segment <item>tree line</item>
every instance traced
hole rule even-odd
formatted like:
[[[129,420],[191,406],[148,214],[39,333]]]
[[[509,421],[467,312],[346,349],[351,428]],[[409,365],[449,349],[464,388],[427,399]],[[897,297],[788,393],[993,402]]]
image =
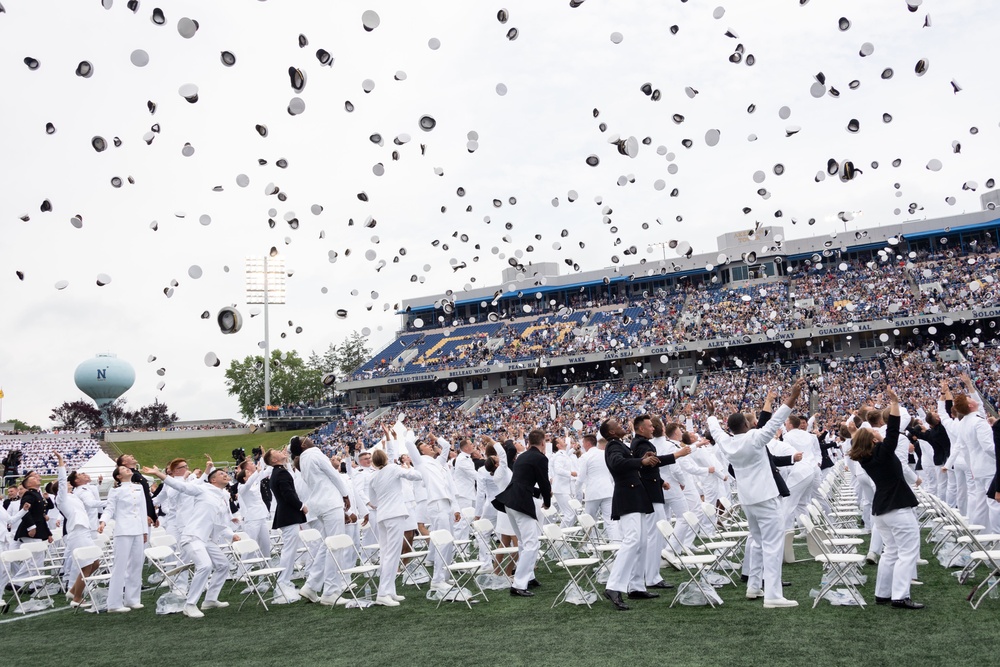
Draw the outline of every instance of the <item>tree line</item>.
[[[338,345],[331,343],[322,355],[313,351],[307,359],[302,359],[296,350],[285,352],[274,350],[270,354],[271,370],[271,405],[278,406],[312,403],[316,405],[325,405],[335,401],[335,382],[349,376],[351,372],[368,360],[371,354],[366,337],[355,331]],[[240,412],[247,421],[254,419],[258,410],[264,407],[264,355],[250,355],[241,360],[233,360],[226,371],[225,380],[229,395],[237,397]]]

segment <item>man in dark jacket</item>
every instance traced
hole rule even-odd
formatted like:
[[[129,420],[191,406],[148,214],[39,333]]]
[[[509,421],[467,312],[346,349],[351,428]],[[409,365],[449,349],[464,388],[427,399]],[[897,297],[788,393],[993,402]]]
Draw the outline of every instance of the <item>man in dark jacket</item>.
[[[547,509],[551,502],[551,487],[548,475],[548,460],[544,452],[546,433],[536,428],[528,434],[527,449],[515,459],[510,484],[495,497],[494,505],[498,510],[506,512],[518,541],[518,562],[510,592],[511,596],[530,597],[534,594],[527,589],[538,585],[533,573],[539,550],[540,526],[537,517],[534,498],[541,497],[543,508]]]
[[[685,446],[673,454],[666,454],[658,457],[659,462],[658,466],[647,466],[640,469],[639,474],[648,497],[653,507],[653,513],[642,515],[644,538],[642,542],[642,554],[633,575],[633,582],[629,587],[628,598],[645,599],[658,597],[656,593],[649,592],[645,588],[669,588],[673,586],[666,583],[660,573],[661,555],[662,547],[665,543],[662,538],[658,538],[657,521],[666,517],[663,481],[658,468],[665,465],[675,464],[676,460],[690,452],[690,447]],[[649,453],[656,454],[656,449],[651,439],[655,431],[652,417],[648,414],[642,414],[633,419],[633,428],[635,435],[629,444],[634,457],[641,459]]]
[[[269,449],[264,456],[264,463],[273,468],[270,478],[270,487],[276,507],[272,528],[282,530],[282,547],[279,567],[284,568],[278,579],[279,587],[283,588],[292,586],[291,582],[297,550],[301,545],[298,535],[301,524],[306,522],[306,507],[299,498],[295,490],[293,476],[286,467],[289,459],[288,451]]]
[[[27,513],[22,519],[14,535],[14,539],[21,542],[28,541],[52,540],[52,535],[48,527],[46,517],[46,502],[40,491],[41,481],[39,473],[31,471],[22,480],[21,485],[25,490],[19,500],[19,508],[27,508]]]
[[[642,467],[655,467],[662,464],[655,454],[648,452],[639,458],[622,440],[626,432],[617,419],[610,418],[601,424],[600,434],[607,442],[605,449],[606,463],[615,483],[612,505],[612,519],[619,521],[623,539],[606,584],[605,594],[619,612],[630,609],[622,600],[622,594],[629,590],[635,570],[642,567],[642,549],[644,544],[643,515],[653,513],[652,505],[640,475]],[[638,590],[644,591],[644,584]]]

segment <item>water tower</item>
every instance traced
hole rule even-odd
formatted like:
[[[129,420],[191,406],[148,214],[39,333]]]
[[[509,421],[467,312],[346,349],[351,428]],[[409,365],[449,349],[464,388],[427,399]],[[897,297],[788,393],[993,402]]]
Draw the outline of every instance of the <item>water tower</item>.
[[[116,355],[111,353],[101,353],[83,362],[77,367],[74,376],[75,382],[78,388],[95,401],[96,405],[103,410],[106,406],[118,398],[134,385],[135,377],[135,372],[133,368],[128,362],[118,359]]]

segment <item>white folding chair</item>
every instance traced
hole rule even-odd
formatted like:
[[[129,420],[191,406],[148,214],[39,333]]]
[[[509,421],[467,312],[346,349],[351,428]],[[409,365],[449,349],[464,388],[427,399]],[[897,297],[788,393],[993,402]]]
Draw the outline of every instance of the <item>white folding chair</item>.
[[[63,584],[61,574],[62,569],[62,564],[55,564],[50,557],[50,545],[46,540],[31,542],[24,543],[22,547],[27,550],[32,554],[33,558],[28,562],[28,566],[31,573],[45,577],[45,581],[38,585],[46,586],[51,581],[56,582],[61,591],[65,593],[66,589]]]
[[[596,585],[589,573],[590,568],[599,563],[598,557],[567,558],[562,555],[566,552],[561,547],[566,538],[558,524],[544,524],[543,532],[553,545],[558,565],[567,571],[570,579],[553,601],[552,608],[565,601],[574,592],[591,608],[591,599],[595,600],[599,597]],[[584,583],[589,587],[584,589]]]
[[[707,517],[714,521],[719,521],[720,527],[716,537],[723,540],[736,542],[736,546],[732,551],[732,560],[737,561],[742,561],[745,550],[745,544],[750,534],[748,530],[742,529],[733,529],[725,524],[722,519],[723,514],[719,512],[717,508],[709,503],[702,503],[702,508]]]
[[[166,581],[171,591],[178,592],[182,589],[176,578],[182,572],[194,570],[194,563],[181,563],[172,547],[167,545],[161,545],[144,549],[144,554],[147,560],[160,574],[163,578],[153,590],[154,594]]]
[[[285,569],[281,567],[257,567],[263,564],[269,563],[269,559],[264,557],[257,542],[248,536],[232,543],[232,551],[236,559],[242,575],[249,584],[249,591],[241,602],[240,609],[251,596],[256,595],[258,599],[257,604],[263,605],[265,611],[269,610],[261,590],[277,590],[277,578]]]
[[[702,582],[704,575],[717,560],[716,554],[693,554],[682,544],[682,553],[676,555],[683,567],[683,571],[689,575],[690,583],[678,585],[677,591],[670,605],[671,608],[677,601],[681,593],[689,586],[694,586],[700,590],[704,590],[704,586],[710,586]],[[673,534],[673,528],[668,520],[662,519],[656,522],[656,526],[668,544]],[[712,595],[706,593],[705,598],[714,609],[715,603]]]
[[[518,551],[518,547],[505,547],[497,545],[494,535],[494,524],[488,519],[482,518],[473,521],[472,528],[481,541],[487,551],[479,554],[479,559],[483,560],[488,553],[499,569],[502,576],[511,582],[512,578],[506,570],[513,564]]]
[[[824,532],[816,526],[807,514],[803,514],[798,518],[807,532],[807,543],[815,561],[823,564],[824,570],[827,574],[813,603],[814,609],[826,593],[833,590],[838,584],[842,584],[854,600],[863,608],[867,604],[857,588],[856,578],[865,561],[865,555],[834,550],[833,540]]]
[[[414,585],[419,591],[421,582],[425,583],[431,581],[431,576],[426,563],[431,554],[430,536],[417,533],[413,536],[411,546],[411,551],[401,554],[401,561],[404,565],[403,574],[403,584],[408,585]]]
[[[695,535],[694,551],[704,551],[714,556],[715,562],[705,568],[705,572],[712,571],[719,572],[724,576],[736,587],[736,583],[731,573],[733,569],[732,564],[729,559],[730,555],[735,558],[734,553],[738,543],[733,540],[708,540],[699,531],[700,521],[697,515],[690,510],[683,513],[682,518]]]
[[[591,515],[584,512],[578,516],[578,522],[582,530],[580,541],[586,550],[589,544],[589,551],[597,557],[599,562],[594,571],[594,576],[599,579],[603,573],[610,574],[610,570],[614,557],[621,548],[621,543],[608,542],[603,540],[595,520]]]
[[[298,560],[302,560],[301,574],[293,573],[292,579],[301,576],[306,576],[310,568],[315,557],[315,549],[319,549],[324,548],[322,543],[323,539],[321,532],[317,529],[303,529],[297,534],[303,546],[298,548]]]
[[[76,563],[81,566],[85,566],[98,560],[99,565],[91,575],[85,576],[81,575],[85,587],[84,592],[85,596],[89,597],[91,604],[90,608],[95,613],[99,613],[97,599],[95,593],[99,584],[108,583],[111,578],[111,572],[104,566],[102,557],[103,551],[102,547],[95,545],[76,548],[72,555]],[[83,607],[76,607],[77,612]]]
[[[354,590],[362,590],[362,585],[367,585],[373,591],[377,590],[376,576],[381,566],[369,564],[354,565],[346,568],[342,567],[336,555],[342,550],[350,550],[355,556],[352,562],[357,563],[360,559],[352,537],[345,534],[338,534],[326,538],[324,542],[328,560],[332,559],[338,571],[346,582],[345,589],[338,595],[338,600],[349,596],[354,601],[354,605],[363,609],[366,605],[361,601],[372,602],[365,597],[359,598]]]
[[[40,591],[51,604],[51,599],[43,583],[48,579],[48,575],[34,574],[34,565],[32,552],[24,548],[10,550],[0,553],[0,564],[3,568],[7,579],[13,588],[14,597],[19,608],[24,604],[21,595],[26,590],[29,594],[25,600],[35,598]],[[26,574],[15,576],[14,574],[18,567],[22,568]],[[28,587],[41,586],[33,591],[29,591]]]
[[[472,601],[481,595],[488,602],[487,596],[475,576],[482,568],[488,567],[488,563],[480,561],[459,560],[456,551],[456,560],[447,566],[453,578],[453,582],[448,589],[442,592],[438,602],[438,607],[447,597],[453,591],[462,598],[470,609]],[[454,538],[451,532],[447,530],[437,530],[431,532],[430,537],[433,544],[440,552],[448,545],[454,542]],[[468,596],[463,593],[463,589],[470,583],[475,585],[479,592]]]

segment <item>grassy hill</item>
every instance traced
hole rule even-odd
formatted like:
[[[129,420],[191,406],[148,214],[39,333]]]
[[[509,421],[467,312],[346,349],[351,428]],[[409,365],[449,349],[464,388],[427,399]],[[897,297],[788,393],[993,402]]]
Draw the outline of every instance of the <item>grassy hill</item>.
[[[304,435],[308,430],[293,431],[210,437],[160,441],[128,441],[116,443],[108,443],[109,447],[124,453],[132,453],[142,465],[157,465],[161,467],[174,458],[185,458],[195,462],[204,461],[205,454],[209,454],[215,462],[232,461],[232,449],[243,448],[248,456],[256,446],[264,449],[284,446],[293,435]]]

